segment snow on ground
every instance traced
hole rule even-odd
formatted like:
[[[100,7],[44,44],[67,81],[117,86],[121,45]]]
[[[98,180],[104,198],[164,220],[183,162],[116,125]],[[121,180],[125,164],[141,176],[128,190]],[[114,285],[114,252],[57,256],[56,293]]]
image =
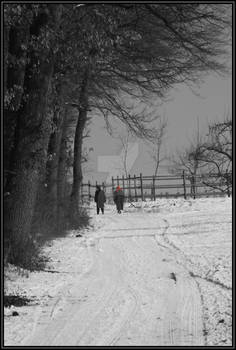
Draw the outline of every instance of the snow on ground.
[[[96,216],[94,203],[91,203],[90,209],[92,228],[83,230],[82,237],[76,237],[78,231],[70,231],[66,237],[50,241],[43,250],[50,258],[46,271],[16,274],[14,268],[8,269],[5,281],[5,294],[22,294],[33,301],[26,306],[9,308],[4,308],[4,345],[66,345],[157,345],[232,345],[232,206],[232,199],[225,197],[220,198],[203,198],[194,200],[174,199],[160,199],[156,201],[126,203],[122,215],[117,214],[114,205],[105,205],[105,215]],[[19,316],[12,316],[12,311],[17,311]]]

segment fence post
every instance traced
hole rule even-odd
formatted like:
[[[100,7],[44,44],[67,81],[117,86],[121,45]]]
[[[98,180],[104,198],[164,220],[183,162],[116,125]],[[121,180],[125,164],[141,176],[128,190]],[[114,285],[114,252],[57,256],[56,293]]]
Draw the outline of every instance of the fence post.
[[[130,173],[128,176],[129,180],[128,179],[129,183],[128,181],[129,185],[129,200],[131,200],[131,186]]]
[[[142,202],[144,200],[143,193],[143,184],[142,173],[140,173],[140,180],[141,192],[141,196]]]
[[[135,200],[137,203],[137,195],[136,182],[136,177],[134,174],[134,180],[135,194]]]
[[[182,174],[183,179],[183,183],[184,193],[184,199],[186,199],[186,190],[185,177],[185,172],[183,169],[183,176]]]
[[[153,192],[154,202],[156,200],[155,191],[155,176],[153,176]]]
[[[197,176],[195,173],[193,176],[193,188],[194,194],[193,198],[196,199],[196,184]]]
[[[91,197],[91,188],[90,179],[88,182],[88,189],[89,201],[90,203]]]
[[[119,186],[119,176],[117,176],[117,186]]]
[[[114,179],[112,175],[112,194],[114,191]]]
[[[125,198],[125,186],[124,175],[122,175],[122,183],[124,196]]]

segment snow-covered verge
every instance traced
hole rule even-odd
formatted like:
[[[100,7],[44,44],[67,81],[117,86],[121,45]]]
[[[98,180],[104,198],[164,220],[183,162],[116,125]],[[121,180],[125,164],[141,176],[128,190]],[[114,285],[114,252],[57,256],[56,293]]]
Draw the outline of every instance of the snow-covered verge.
[[[91,259],[86,248],[90,243],[84,239],[75,239],[77,232],[72,230],[67,237],[56,239],[48,242],[43,249],[43,254],[49,258],[48,268],[43,271],[30,272],[22,269],[17,269],[13,266],[8,266],[5,272],[4,291],[5,295],[17,295],[28,298],[32,301],[25,306],[18,307],[12,306],[9,308],[4,307],[4,333],[5,345],[17,345],[30,335],[37,323],[38,316],[45,306],[53,307],[54,298],[63,293],[63,287],[73,283],[75,276],[80,275],[88,269],[91,263]],[[15,310],[19,315],[13,318],[12,314]]]
[[[13,266],[9,266],[5,273],[5,295],[15,294],[27,297],[32,300],[27,306],[4,308],[4,345],[25,345],[38,326],[44,322],[42,314],[47,314],[51,321],[64,310],[68,299],[71,295],[73,288],[83,286],[82,281],[86,275],[89,284],[89,272],[94,271],[95,253],[99,254],[99,259],[103,259],[103,254],[109,262],[109,252],[105,247],[120,249],[120,253],[130,264],[129,278],[133,280],[133,286],[139,287],[139,275],[146,279],[148,275],[144,273],[145,267],[134,259],[141,259],[140,253],[145,252],[143,262],[150,263],[148,253],[155,254],[148,239],[153,236],[164,257],[161,261],[170,260],[176,265],[176,271],[184,271],[195,282],[201,301],[203,322],[202,329],[205,345],[232,345],[232,227],[232,198],[205,198],[193,200],[175,199],[161,199],[154,202],[150,201],[141,203],[125,204],[124,212],[118,216],[113,205],[106,205],[104,216],[95,214],[95,206],[91,203],[92,228],[84,230],[80,238],[77,231],[70,231],[66,237],[50,241],[44,248],[44,253],[50,257],[46,271],[34,272],[23,271],[19,274]],[[89,291],[76,301],[86,306],[86,301]],[[122,237],[130,237],[132,245],[122,244]],[[137,319],[142,313],[137,311],[132,316],[135,322],[142,322]],[[143,345],[133,338],[128,345]],[[140,294],[140,300],[152,298],[146,294]],[[144,325],[141,332],[145,333],[150,325]],[[177,282],[181,281],[181,273],[177,274]],[[133,301],[126,295],[127,305]],[[117,245],[111,242],[110,238],[116,238]],[[133,325],[130,329],[131,335],[137,333],[137,329],[132,332]],[[18,316],[12,316],[14,311],[18,312]],[[140,270],[134,271],[136,264]],[[109,275],[106,280],[109,286]],[[121,295],[126,292],[123,288]],[[164,345],[157,342],[156,345]]]

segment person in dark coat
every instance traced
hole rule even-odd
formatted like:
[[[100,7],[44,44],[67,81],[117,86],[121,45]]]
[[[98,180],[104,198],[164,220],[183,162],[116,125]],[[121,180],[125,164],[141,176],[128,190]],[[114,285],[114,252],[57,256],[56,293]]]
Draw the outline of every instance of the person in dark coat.
[[[124,198],[124,194],[121,188],[119,187],[121,186],[117,186],[116,190],[114,191],[113,198],[117,208],[118,213],[120,214],[123,209]]]
[[[101,190],[101,187],[97,185],[96,188],[95,196],[94,199],[97,205],[97,214],[99,214],[100,208],[102,213],[103,215],[104,213],[104,203],[106,202],[106,198],[105,194],[103,190]]]

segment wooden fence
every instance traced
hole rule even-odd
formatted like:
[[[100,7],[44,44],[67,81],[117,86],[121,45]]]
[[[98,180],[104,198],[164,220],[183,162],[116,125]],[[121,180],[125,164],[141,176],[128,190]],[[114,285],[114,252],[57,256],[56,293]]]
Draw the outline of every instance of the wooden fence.
[[[205,179],[216,177],[218,175],[210,174],[212,175],[207,174],[203,176],[193,176],[188,174],[183,171],[182,175],[172,175],[150,176],[135,175],[126,177],[112,177],[111,183],[104,183],[99,184],[104,191],[105,191],[108,202],[113,199],[113,193],[118,185],[122,188],[126,200],[134,201],[150,199],[155,201],[157,198],[180,197],[184,197],[186,200],[188,196],[194,198],[205,196],[211,196],[213,195],[218,196],[227,194],[229,197],[231,194],[231,181],[229,180],[229,176],[225,176],[226,180],[224,184],[221,188],[213,188],[206,185]],[[96,188],[97,182],[95,184],[87,183],[83,183],[81,187],[81,197],[83,201],[93,200]]]

